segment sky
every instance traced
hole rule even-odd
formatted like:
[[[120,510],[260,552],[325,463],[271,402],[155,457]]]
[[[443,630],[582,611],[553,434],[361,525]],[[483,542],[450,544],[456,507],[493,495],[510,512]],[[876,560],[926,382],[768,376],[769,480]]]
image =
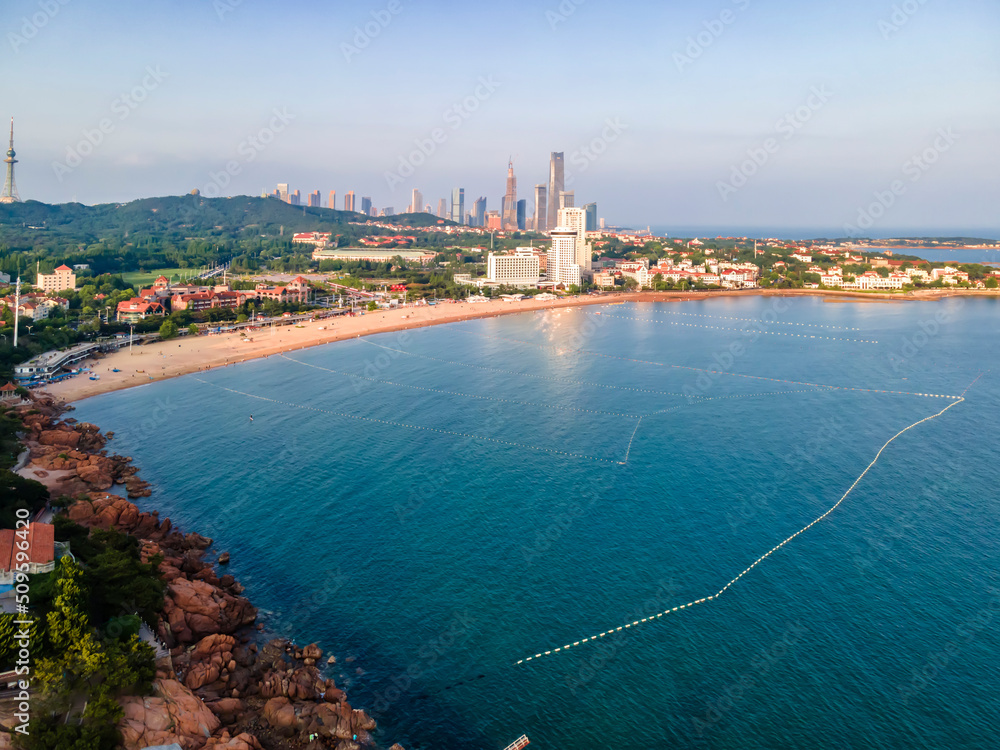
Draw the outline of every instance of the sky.
[[[549,152],[562,151],[577,206],[593,201],[609,225],[664,227],[816,227],[851,235],[949,230],[1000,235],[1000,4],[993,0],[817,0],[695,0],[668,3],[621,0],[509,0],[503,3],[395,0],[320,2],[243,0],[5,0],[0,7],[0,118],[16,117],[17,183],[22,199],[93,204],[200,191],[206,195],[261,194],[284,182],[303,193],[337,191],[339,208],[348,189],[402,212],[415,186],[433,207],[455,187],[464,187],[467,207],[484,195],[489,209],[499,209],[510,157],[531,217],[534,184],[547,182]]]

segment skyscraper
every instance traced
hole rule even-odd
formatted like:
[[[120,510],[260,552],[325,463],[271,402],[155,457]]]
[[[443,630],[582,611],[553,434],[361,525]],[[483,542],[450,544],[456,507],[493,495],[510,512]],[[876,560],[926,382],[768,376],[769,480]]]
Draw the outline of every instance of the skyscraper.
[[[590,247],[586,240],[586,213],[584,208],[567,207],[560,210],[558,217],[559,228],[574,232],[576,236],[576,240],[574,244],[575,252],[575,263],[581,271],[589,271],[591,267],[591,252]]]
[[[308,195],[308,207],[321,207],[321,195],[319,190],[316,190]]]
[[[564,152],[551,152],[550,159],[550,168],[548,189],[547,229],[552,229],[557,225],[559,204],[559,195],[564,191]]]
[[[542,184],[537,184],[534,189],[535,207],[535,213],[533,225],[534,230],[540,232],[547,231],[547,211],[546,200],[547,194],[546,185]]]
[[[572,285],[579,285],[581,281],[580,267],[576,262],[576,245],[577,233],[572,229],[559,226],[551,229],[551,246],[547,254],[546,273],[547,279],[557,285],[568,287]]]
[[[485,197],[479,197],[474,203],[473,215],[474,217],[474,226],[480,227],[484,227],[486,223],[486,204],[487,202]]]
[[[2,194],[0,197],[0,203],[8,203],[21,202],[17,191],[14,173],[14,166],[17,162],[13,141],[13,129],[14,123],[13,116],[11,120],[9,149],[4,161],[7,165],[5,182]]]
[[[330,191],[328,198],[328,208],[332,209],[336,209],[336,191]]]
[[[349,191],[345,194],[345,198],[344,211],[355,211],[355,194],[353,190]]]
[[[513,171],[512,160],[509,160],[506,190],[502,210],[502,215],[501,220],[503,229],[517,229],[517,213],[516,180]]]
[[[570,208],[575,206],[575,198],[574,191],[564,191],[559,194],[559,209]]]
[[[301,194],[299,190],[296,190],[288,195],[288,202],[292,205],[298,206],[301,205]]]
[[[516,207],[516,223],[518,231],[526,229],[526,199],[517,200]]]
[[[362,197],[361,202],[361,213],[368,215],[372,215],[372,201],[371,197]]]
[[[454,188],[452,192],[451,203],[451,220],[459,224],[463,223],[465,215],[464,192],[464,188]]]
[[[587,204],[583,207],[586,215],[586,226],[585,224],[586,231],[598,231],[598,222],[596,201]]]
[[[445,219],[449,217],[447,198],[443,198],[439,199],[437,215],[439,219],[440,218]]]
[[[289,192],[287,183],[278,183],[277,186],[277,191],[279,195],[280,200],[284,202],[288,202],[288,198]]]
[[[411,203],[408,210],[409,213],[417,213],[423,211],[423,199],[422,195],[418,189],[414,188],[413,187]]]

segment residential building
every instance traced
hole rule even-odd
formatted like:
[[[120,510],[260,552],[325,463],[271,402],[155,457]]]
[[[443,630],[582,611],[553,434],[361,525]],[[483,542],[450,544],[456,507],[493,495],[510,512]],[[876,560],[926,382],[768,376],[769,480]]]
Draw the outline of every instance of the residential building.
[[[501,216],[498,211],[489,211],[486,216],[486,228],[490,230],[500,230],[503,228]]]
[[[306,232],[304,233],[295,233],[292,239],[293,243],[314,244],[312,245],[323,246],[329,243],[332,233]]]
[[[332,209],[336,209],[336,195],[337,197],[336,191],[330,191],[328,197],[328,208]]]
[[[372,197],[361,197],[361,206],[360,210],[362,214],[368,215],[372,215]]]
[[[586,231],[591,232],[598,231],[597,206],[595,201],[587,204],[583,207],[585,212],[586,219],[585,226]]]
[[[321,195],[319,190],[316,190],[308,195],[308,207],[321,207]]]
[[[0,529],[0,584],[11,585],[14,581],[16,572],[24,570],[17,553],[23,548],[18,543],[27,543],[26,551],[28,556],[26,573],[31,574],[49,573],[54,570],[56,554],[54,532],[54,525],[45,523],[29,522],[27,530]],[[28,532],[25,539],[24,531]]]
[[[344,211],[355,211],[355,194],[353,190],[349,191],[345,194],[345,200]]]
[[[408,213],[417,213],[423,211],[423,198],[421,192],[416,188],[412,188],[412,194],[411,203],[408,209]]]
[[[56,268],[52,274],[37,274],[36,286],[44,292],[55,292],[70,289],[75,289],[76,285],[76,276],[72,268],[63,264]]]
[[[288,202],[289,191],[287,183],[279,183],[276,190],[277,196],[280,200],[284,202]]]
[[[288,201],[290,205],[299,206],[301,205],[301,194],[299,190],[295,190],[294,192],[289,194]]]
[[[559,209],[561,210],[565,208],[571,208],[575,206],[575,196],[574,191],[564,191],[559,194]]]

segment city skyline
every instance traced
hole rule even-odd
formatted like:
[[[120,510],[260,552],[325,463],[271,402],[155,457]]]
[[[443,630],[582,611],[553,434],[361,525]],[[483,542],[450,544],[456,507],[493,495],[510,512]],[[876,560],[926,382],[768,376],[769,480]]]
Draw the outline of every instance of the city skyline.
[[[613,6],[570,1],[547,8],[520,3],[504,8],[431,8],[417,15],[404,4],[369,3],[340,10],[161,0],[126,8],[99,1],[83,6],[57,3],[47,16],[36,2],[13,0],[1,11],[10,31],[2,51],[6,75],[5,115],[18,118],[18,186],[22,199],[91,204],[189,192],[258,195],[283,179],[311,190],[348,187],[380,204],[402,206],[418,183],[426,195],[447,196],[456,184],[495,203],[504,194],[494,168],[513,152],[524,185],[549,184],[544,165],[554,147],[565,153],[566,188],[598,203],[609,222],[622,225],[755,226],[894,228],[948,227],[991,228],[997,223],[989,201],[1000,159],[995,147],[1000,119],[1000,53],[992,42],[1000,26],[1000,7],[980,0],[932,3],[757,4],[746,0],[666,7],[636,2]],[[297,51],[294,69],[260,64],[259,49],[301,32],[302,25],[322,29],[329,45]],[[536,73],[558,65],[576,71],[557,95]],[[504,50],[485,49],[465,30],[482,27],[506,39]],[[174,42],[181,34],[220,63],[206,76],[204,55],[191,56]],[[592,50],[626,31],[630,43],[603,54]],[[509,48],[532,48],[534,55],[509,61]],[[370,85],[372,79],[393,87],[391,99]],[[448,74],[428,84],[427,70],[448,69]],[[450,40],[446,45],[426,45],[427,34]],[[476,60],[465,67],[448,66],[458,56]]]

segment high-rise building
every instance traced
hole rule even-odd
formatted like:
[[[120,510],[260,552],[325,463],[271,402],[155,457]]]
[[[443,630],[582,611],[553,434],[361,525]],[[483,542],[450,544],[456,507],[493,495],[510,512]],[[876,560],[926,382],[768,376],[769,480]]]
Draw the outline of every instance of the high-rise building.
[[[473,213],[474,219],[473,226],[482,227],[486,227],[486,206],[487,202],[485,197],[480,197],[474,202]]]
[[[308,207],[321,207],[321,195],[319,190],[316,190],[308,195]]]
[[[346,211],[355,211],[355,194],[353,190],[346,192],[344,200],[345,200],[344,209]]]
[[[584,208],[567,207],[560,210],[558,217],[559,226],[567,231],[572,231],[576,233],[576,240],[574,244],[575,252],[575,262],[579,267],[580,271],[589,271],[591,267],[591,249],[586,240],[586,212]]]
[[[0,194],[0,203],[10,203],[21,202],[17,191],[14,172],[14,165],[17,163],[13,140],[13,135],[14,121],[12,116],[11,122],[9,148],[4,161],[7,165],[5,182],[2,194]]]
[[[587,204],[583,207],[586,215],[585,227],[587,232],[599,230],[598,229],[597,206],[595,201]]]
[[[559,209],[570,208],[575,206],[575,200],[574,191],[564,191],[559,194]]]
[[[423,199],[422,195],[418,189],[414,188],[413,187],[411,203],[408,209],[408,213],[417,213],[423,211]]]
[[[516,178],[513,171],[512,160],[509,159],[506,191],[502,208],[502,229],[517,229],[517,213]]]
[[[526,199],[517,200],[516,207],[516,222],[518,231],[526,229]]]
[[[336,209],[336,191],[330,191],[328,198],[328,208],[332,209]]]
[[[437,214],[438,218],[447,219],[449,216],[448,207],[448,203],[446,198],[439,199]]]
[[[452,190],[451,205],[451,220],[462,225],[465,215],[464,188],[455,188]]]
[[[498,211],[489,211],[486,215],[485,226],[487,229],[494,230],[498,230],[502,229],[502,218]]]
[[[564,152],[551,152],[548,188],[547,229],[553,229],[557,223],[559,204],[559,195],[564,189]]]
[[[534,187],[535,211],[533,224],[532,228],[536,231],[541,232],[547,231],[547,204],[546,206],[547,192],[546,185],[539,184]]]
[[[384,217],[391,216],[395,214],[394,207],[388,206],[381,210],[380,215]]]
[[[577,231],[566,227],[558,226],[551,230],[551,246],[547,255],[546,272],[548,281],[567,287],[581,284],[580,266],[576,263],[576,249]]]
[[[301,205],[301,195],[299,190],[295,190],[294,192],[289,194],[288,198],[288,202],[292,205],[298,206]]]
[[[372,215],[372,197],[362,197],[361,202],[361,213],[368,215]]]
[[[278,183],[277,186],[277,191],[280,199],[284,202],[288,202],[289,191],[288,190],[288,183]]]

